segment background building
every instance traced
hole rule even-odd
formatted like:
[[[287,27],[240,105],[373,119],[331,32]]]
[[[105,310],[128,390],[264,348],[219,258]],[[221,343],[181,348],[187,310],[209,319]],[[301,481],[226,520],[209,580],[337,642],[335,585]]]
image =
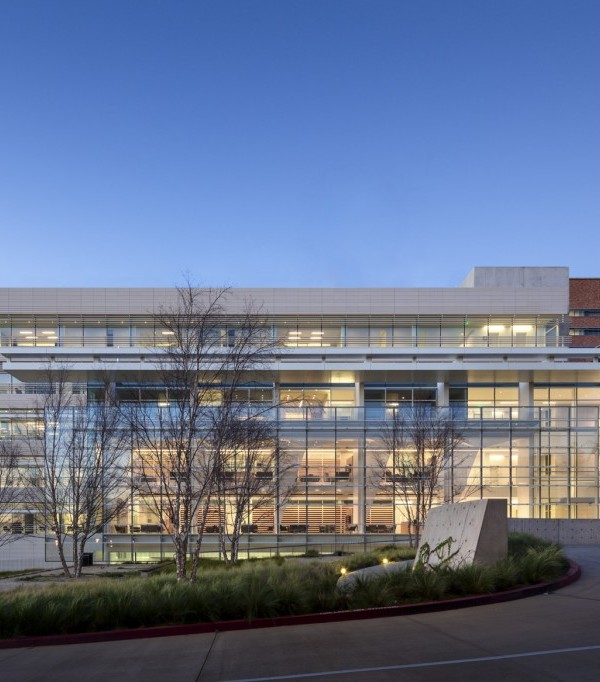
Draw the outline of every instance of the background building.
[[[582,278],[575,278],[570,280],[570,333],[572,337],[569,344],[573,347],[600,347],[600,279]]]
[[[263,367],[249,371],[236,390],[237,400],[274,421],[281,468],[274,464],[260,474],[279,483],[244,519],[241,551],[305,551],[307,546],[326,548],[357,542],[391,541],[408,532],[410,519],[403,493],[409,483],[406,471],[399,471],[389,448],[390,426],[408,405],[446,412],[460,427],[463,438],[454,449],[435,496],[435,502],[486,497],[505,497],[512,518],[600,519],[599,449],[600,349],[588,343],[594,323],[600,328],[600,280],[570,280],[566,267],[475,268],[458,288],[372,289],[233,289],[224,301],[228,318],[242,313],[249,297],[261,306],[268,336],[278,342]],[[171,401],[158,365],[163,349],[169,348],[169,332],[155,318],[162,306],[176,304],[176,291],[163,289],[0,289],[0,435],[11,442],[24,438],[48,389],[43,378],[49,362],[70,367],[69,390],[88,402],[96,399],[110,375],[111,390],[121,403],[141,401],[164,408]],[[94,537],[91,552],[109,561],[149,560],[171,555],[171,544],[164,520],[132,483],[125,506]],[[46,556],[53,559],[54,543],[46,518],[25,502],[14,505],[3,532],[46,535]],[[224,520],[216,502],[206,516],[204,551],[217,552],[219,526]],[[219,341],[225,348],[235,340],[235,325],[223,327]],[[141,454],[130,448],[132,481]],[[219,405],[219,386],[215,386],[215,406]]]

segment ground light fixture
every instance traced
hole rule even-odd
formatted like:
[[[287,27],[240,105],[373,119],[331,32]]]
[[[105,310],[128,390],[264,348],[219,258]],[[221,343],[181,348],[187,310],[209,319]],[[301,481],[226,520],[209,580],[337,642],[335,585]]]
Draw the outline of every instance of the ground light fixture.
[[[343,567],[340,570],[340,572],[342,576],[346,575],[347,571],[347,568]]]

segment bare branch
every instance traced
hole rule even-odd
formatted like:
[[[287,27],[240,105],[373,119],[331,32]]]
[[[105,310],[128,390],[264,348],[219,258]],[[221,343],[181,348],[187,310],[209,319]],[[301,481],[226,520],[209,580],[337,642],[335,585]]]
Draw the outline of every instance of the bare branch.
[[[383,447],[383,454],[377,458],[376,467],[377,482],[380,488],[392,493],[398,504],[402,507],[407,523],[410,544],[418,544],[421,531],[432,504],[441,497],[445,474],[452,468],[455,450],[464,440],[464,435],[460,424],[449,408],[436,407],[421,402],[413,405],[394,409],[391,420],[384,423],[381,430],[381,440]]]
[[[231,506],[232,490],[224,485],[223,475],[229,465],[231,453],[240,450],[240,443],[261,440],[263,444],[269,440],[252,419],[241,420],[238,389],[252,374],[262,370],[266,360],[276,345],[260,312],[250,302],[243,314],[231,315],[226,310],[227,289],[199,289],[188,283],[177,290],[178,298],[176,305],[162,310],[155,317],[155,325],[159,332],[161,344],[153,363],[166,394],[162,404],[139,402],[122,407],[132,435],[134,488],[139,501],[157,520],[159,527],[170,535],[174,545],[178,579],[188,578],[187,558],[191,560],[190,578],[195,579],[203,536],[210,518],[217,516],[216,526],[225,538],[226,507]],[[245,512],[240,510],[235,519]]]
[[[111,392],[106,386],[104,401],[88,404],[87,397],[73,393],[70,380],[70,367],[50,364],[45,369],[46,389],[37,406],[36,419],[28,431],[27,441],[33,464],[27,475],[27,486],[30,496],[30,502],[43,516],[54,537],[57,550],[65,575],[76,578],[80,577],[86,543],[111,519],[116,515],[124,504],[126,491],[124,484],[128,458],[128,433],[123,427],[120,413],[111,401]],[[66,557],[70,548],[71,561]]]

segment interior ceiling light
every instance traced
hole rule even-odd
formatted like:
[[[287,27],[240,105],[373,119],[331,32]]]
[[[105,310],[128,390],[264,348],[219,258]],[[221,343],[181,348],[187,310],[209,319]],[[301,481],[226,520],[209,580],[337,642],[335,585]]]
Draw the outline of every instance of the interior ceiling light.
[[[491,324],[487,326],[488,332],[492,333],[497,332],[503,331],[505,329],[504,325],[495,324]]]
[[[532,330],[533,329],[532,325],[517,324],[513,326],[513,330],[516,332],[528,332]]]

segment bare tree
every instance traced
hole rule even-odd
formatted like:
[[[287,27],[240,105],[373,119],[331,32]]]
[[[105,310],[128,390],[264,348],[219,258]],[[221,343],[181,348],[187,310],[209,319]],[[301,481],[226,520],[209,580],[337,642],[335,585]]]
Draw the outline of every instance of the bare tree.
[[[236,405],[236,391],[252,372],[260,370],[275,344],[259,311],[249,303],[242,314],[228,314],[225,304],[229,293],[226,289],[201,289],[188,284],[177,289],[177,304],[161,311],[154,318],[162,348],[157,349],[154,366],[166,395],[162,405],[139,403],[125,407],[133,440],[134,485],[136,493],[153,512],[173,541],[178,579],[194,579],[197,571],[206,520],[217,491],[218,474],[223,468],[223,457],[231,441]],[[192,562],[188,575],[187,558]]]
[[[157,522],[158,529],[169,534],[174,545],[178,580],[187,578],[187,554],[193,550],[192,544],[194,527],[202,534],[204,526],[202,519],[206,518],[213,494],[216,466],[216,457],[212,448],[207,425],[208,417],[190,403],[188,411],[173,403],[179,403],[176,398],[169,405],[139,404],[125,406],[131,428],[133,451],[133,488],[139,505],[143,505]]]
[[[0,440],[0,547],[15,541],[21,538],[23,529],[18,526],[19,522],[14,523],[14,513],[18,511],[19,504],[24,501],[24,492],[20,482],[20,471],[19,467],[22,452],[14,440]]]
[[[384,490],[392,492],[397,504],[401,505],[407,522],[410,546],[418,545],[421,532],[428,513],[433,503],[442,496],[446,475],[456,463],[454,459],[457,447],[464,442],[464,435],[460,423],[449,408],[436,407],[425,403],[417,403],[413,405],[394,409],[391,419],[383,424],[381,437],[383,452],[377,459],[377,475],[379,484]]]
[[[128,462],[128,434],[121,423],[120,414],[111,400],[111,391],[106,387],[103,401],[88,403],[86,396],[73,393],[70,378],[70,369],[66,366],[59,367],[49,364],[45,371],[46,392],[38,407],[38,419],[28,435],[28,441],[34,465],[29,471],[26,482],[31,493],[31,502],[43,515],[52,532],[63,571],[67,577],[80,578],[86,543],[116,515],[125,502],[124,480]]]
[[[225,440],[217,480],[217,501],[222,513],[223,522],[220,528],[220,544],[222,554],[226,562],[234,563],[238,560],[240,539],[244,531],[255,532],[259,525],[251,522],[251,517],[260,515],[260,509],[271,508],[275,519],[275,505],[281,503],[286,494],[281,488],[282,475],[289,466],[283,459],[278,442],[275,425],[261,413],[253,414],[243,409],[239,417],[231,420],[229,431]],[[291,486],[287,493],[291,493]]]

